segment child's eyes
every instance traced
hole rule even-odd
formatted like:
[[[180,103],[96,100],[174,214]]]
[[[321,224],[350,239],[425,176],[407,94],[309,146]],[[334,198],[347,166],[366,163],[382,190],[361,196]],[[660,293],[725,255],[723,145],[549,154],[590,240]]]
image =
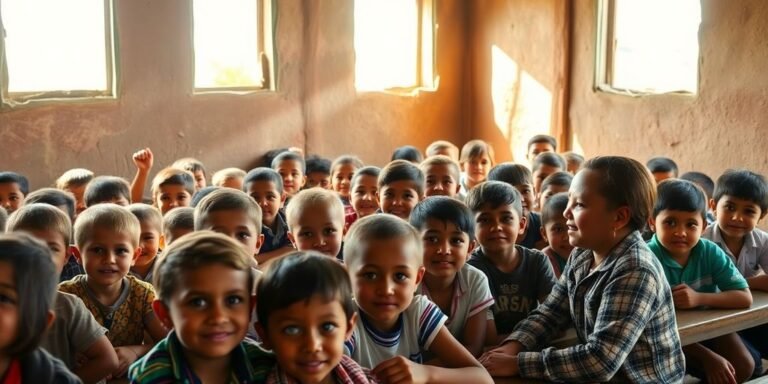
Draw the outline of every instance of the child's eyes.
[[[397,273],[394,275],[395,281],[401,282],[404,281],[408,279],[408,277],[406,274],[402,273]]]
[[[90,248],[90,252],[93,253],[98,254],[102,254],[105,252],[105,248],[101,247],[92,247],[94,248]]]
[[[502,222],[505,223],[510,223],[514,221],[514,217],[512,216],[506,216],[502,217]]]
[[[457,245],[461,245],[465,243],[464,239],[462,238],[453,238],[451,241],[452,244]]]
[[[300,334],[300,328],[296,326],[287,326],[282,329],[283,333],[290,336],[294,336]]]
[[[376,273],[374,272],[364,272],[363,274],[362,272],[362,277],[368,280],[374,280],[378,277]]]
[[[170,199],[170,196],[166,195],[161,195],[160,198],[161,201],[166,201]]]
[[[232,296],[228,296],[226,299],[227,304],[230,305],[236,305],[244,302],[243,298],[240,296],[234,295]]]
[[[17,303],[15,299],[11,297],[7,296],[9,295],[0,294],[0,304],[5,304],[16,305]]]
[[[299,236],[302,237],[312,237],[313,233],[310,231],[302,231],[304,232],[299,232]]]
[[[323,234],[326,236],[332,235],[336,233],[338,231],[334,228],[326,228],[323,230]]]
[[[329,322],[325,322],[327,323],[323,323],[321,326],[322,331],[325,332],[329,333],[335,331],[338,327],[335,323]]]
[[[236,236],[237,236],[238,239],[247,239],[251,237],[251,234],[248,232],[238,232]]]
[[[191,307],[198,308],[202,308],[206,306],[207,305],[207,301],[205,299],[201,298],[193,298],[188,301],[188,303]]]
[[[434,244],[438,242],[438,238],[435,236],[427,236],[423,238],[423,240],[424,242]]]

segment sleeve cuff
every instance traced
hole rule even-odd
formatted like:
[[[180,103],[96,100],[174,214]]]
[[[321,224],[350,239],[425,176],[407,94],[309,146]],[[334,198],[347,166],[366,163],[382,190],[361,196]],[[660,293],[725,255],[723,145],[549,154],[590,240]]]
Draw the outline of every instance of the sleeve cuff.
[[[544,378],[544,367],[542,354],[539,352],[520,352],[518,356],[519,376],[526,378],[537,378],[539,379]]]
[[[516,341],[522,344],[525,349],[529,350],[533,349],[536,345],[536,341],[534,337],[525,332],[517,330],[511,333],[504,341],[505,342],[512,341]]]

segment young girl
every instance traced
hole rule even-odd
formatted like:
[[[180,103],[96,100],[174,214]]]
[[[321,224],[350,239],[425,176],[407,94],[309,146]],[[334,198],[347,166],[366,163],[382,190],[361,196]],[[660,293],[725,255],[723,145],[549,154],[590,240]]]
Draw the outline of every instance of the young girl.
[[[356,171],[364,166],[362,162],[358,157],[348,155],[338,157],[334,160],[331,166],[331,184],[332,190],[338,193],[343,202],[345,213],[345,229],[350,227],[353,222],[357,219],[357,215],[351,201],[351,196],[352,178]]]
[[[55,317],[52,309],[56,291],[57,273],[49,250],[46,245],[25,234],[12,234],[0,235],[0,380],[4,383],[81,383],[80,379],[70,373],[61,361],[53,357],[39,346],[47,328],[51,325]]]
[[[486,179],[489,171],[494,164],[494,151],[491,145],[482,140],[471,140],[462,147],[459,163],[463,172],[462,176],[460,196],[465,196],[469,190]]]
[[[562,382],[589,381],[603,382],[613,379],[630,382],[680,383],[685,373],[685,364],[676,324],[673,299],[659,262],[639,235],[651,214],[655,198],[655,184],[648,170],[636,160],[620,157],[598,157],[588,161],[574,179],[569,192],[569,202],[565,213],[570,243],[578,248],[572,253],[570,264],[545,302],[532,312],[499,347],[483,355],[480,360],[493,376],[519,376]],[[541,349],[571,318],[574,323],[581,344],[564,349],[546,348],[540,352],[527,352]]]

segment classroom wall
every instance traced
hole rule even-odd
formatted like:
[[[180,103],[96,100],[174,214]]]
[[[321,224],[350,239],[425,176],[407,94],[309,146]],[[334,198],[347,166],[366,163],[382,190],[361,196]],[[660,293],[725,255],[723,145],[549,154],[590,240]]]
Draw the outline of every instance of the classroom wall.
[[[466,4],[463,0],[439,0],[437,19],[439,23],[437,69],[441,79],[439,90],[409,96],[375,93],[357,94],[354,88],[353,0],[281,0],[277,2],[277,91],[242,95],[221,94],[191,96],[193,74],[189,1],[116,1],[117,28],[119,39],[119,96],[116,100],[84,103],[59,103],[0,111],[0,168],[18,171],[29,176],[33,188],[47,186],[65,170],[74,167],[87,167],[99,174],[115,174],[131,178],[135,170],[129,156],[134,151],[148,145],[154,150],[156,170],[182,156],[194,156],[203,161],[211,171],[230,166],[249,168],[268,150],[276,147],[295,146],[330,157],[355,152],[366,162],[381,164],[387,161],[394,147],[408,143],[424,147],[434,139],[443,138],[459,142],[466,140],[464,102],[464,51],[467,33]]]

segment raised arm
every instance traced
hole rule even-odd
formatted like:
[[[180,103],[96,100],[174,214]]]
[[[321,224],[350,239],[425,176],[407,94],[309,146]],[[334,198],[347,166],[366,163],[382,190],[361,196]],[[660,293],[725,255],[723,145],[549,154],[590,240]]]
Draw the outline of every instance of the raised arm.
[[[143,193],[149,173],[153,165],[153,155],[151,149],[148,147],[135,152],[132,156],[133,161],[137,168],[137,172],[131,184],[131,201],[134,203],[141,203],[143,199]]]

